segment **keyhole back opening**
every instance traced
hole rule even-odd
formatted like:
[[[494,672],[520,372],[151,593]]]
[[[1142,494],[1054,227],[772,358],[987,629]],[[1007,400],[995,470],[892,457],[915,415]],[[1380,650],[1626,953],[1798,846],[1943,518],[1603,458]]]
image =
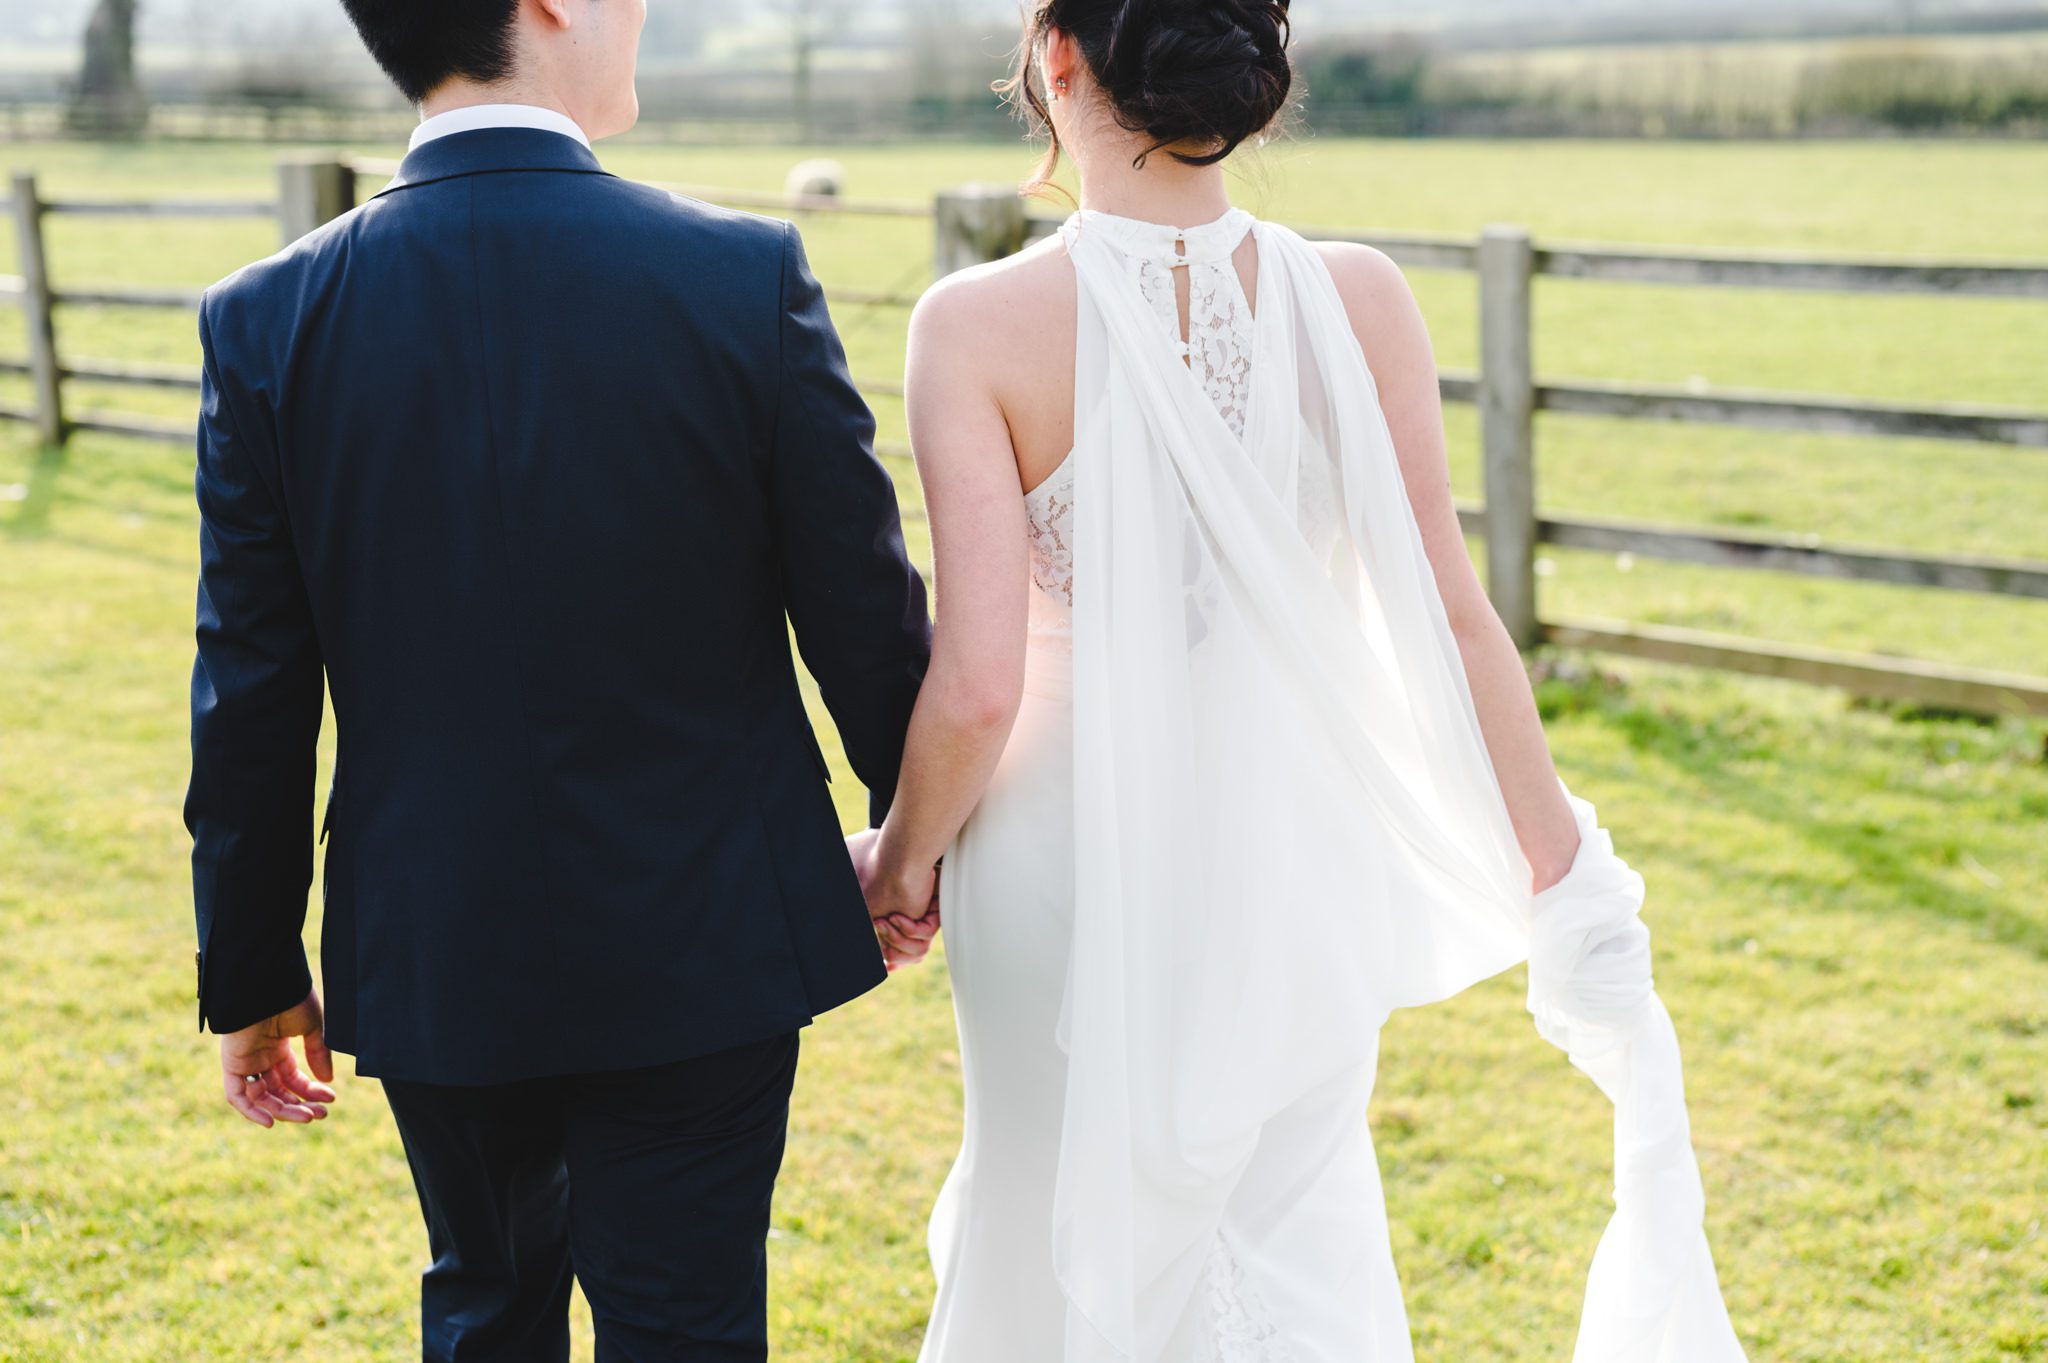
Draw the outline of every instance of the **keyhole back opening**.
[[[1192,268],[1187,262],[1169,267],[1175,298],[1179,340],[1183,349],[1182,363],[1192,370],[1195,366],[1191,347],[1193,338],[1192,295]],[[1229,264],[1239,284],[1246,315],[1256,321],[1257,279],[1259,266],[1257,248],[1252,234],[1247,233],[1230,258]],[[1185,234],[1180,234],[1173,241],[1174,254],[1185,262],[1188,252]]]

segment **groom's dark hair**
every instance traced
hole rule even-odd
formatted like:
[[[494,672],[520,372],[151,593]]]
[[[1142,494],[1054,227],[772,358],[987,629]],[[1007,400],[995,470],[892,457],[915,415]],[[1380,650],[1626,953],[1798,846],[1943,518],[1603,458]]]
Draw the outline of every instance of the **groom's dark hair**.
[[[521,0],[341,0],[370,54],[409,100],[417,104],[442,83],[456,76],[489,83],[511,75],[514,60],[513,25]]]

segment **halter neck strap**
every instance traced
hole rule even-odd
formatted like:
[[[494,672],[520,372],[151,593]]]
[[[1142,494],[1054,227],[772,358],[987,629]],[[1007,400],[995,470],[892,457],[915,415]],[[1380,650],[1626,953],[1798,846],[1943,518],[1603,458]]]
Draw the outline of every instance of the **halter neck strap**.
[[[1213,222],[1184,228],[1083,209],[1068,217],[1063,232],[1097,234],[1126,256],[1171,266],[1224,262],[1231,257],[1255,222],[1253,214],[1235,207]]]

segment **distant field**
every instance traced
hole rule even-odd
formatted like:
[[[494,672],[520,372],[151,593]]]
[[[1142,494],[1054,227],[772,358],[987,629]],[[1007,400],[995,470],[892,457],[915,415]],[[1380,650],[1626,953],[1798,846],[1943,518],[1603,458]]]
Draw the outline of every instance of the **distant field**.
[[[1820,118],[1878,118],[1893,101],[1935,95],[1943,112],[1981,117],[2007,98],[2032,99],[2037,123],[2042,95],[2048,91],[2048,30],[1990,34],[1890,35],[1838,38],[1603,44],[1455,54],[1439,60],[1433,74],[1455,82],[1468,82],[1518,103],[1577,109],[1634,110],[1713,122],[1717,118],[1752,130],[1790,131]]]
[[[1907,34],[1839,37],[1565,45],[1510,52],[1483,51],[1460,55],[1458,64],[1469,69],[1566,75],[1593,67],[1653,66],[1668,57],[1675,66],[1693,59],[1719,59],[1726,68],[1745,63],[1767,72],[1794,69],[1813,60],[1836,55],[1919,53],[1972,61],[2048,59],[2048,29],[2030,31],[1929,35]]]
[[[1735,1321],[1755,1363],[2048,1362],[2048,851],[2048,724],[1902,716],[1819,690],[1566,656],[1539,689],[1561,766],[1649,879],[1659,983],[1683,1038],[1713,1244]],[[0,425],[0,1187],[0,1361],[387,1360],[414,1355],[415,1278],[425,1252],[404,1164],[374,1083],[349,1077],[334,1118],[315,1130],[268,1134],[242,1127],[216,1102],[207,1043],[194,1035],[182,796],[194,546],[188,451],[88,436],[59,457]],[[1286,220],[1468,234],[1490,221],[1522,221],[1546,239],[1982,259],[2048,255],[2048,146],[1900,143],[1735,145],[1309,142],[1272,149],[1245,184],[1244,202]],[[1532,1033],[1515,970],[1442,1007],[1393,1020],[1373,1115],[1418,1358],[1427,1363],[1515,1363],[1568,1357],[1588,1260],[1607,1214],[1612,1136],[1599,1095]],[[930,1298],[923,1221],[958,1138],[958,1068],[941,968],[909,973],[810,1033],[773,1246],[777,1356],[791,1363],[910,1363]],[[1544,418],[1538,436],[1545,507],[1934,549],[2048,557],[2048,455],[1927,442],[1856,441]],[[2048,304],[1700,292],[1543,282],[1538,289],[1540,373],[2048,407]],[[1545,607],[2048,673],[2048,606],[1552,554]],[[273,248],[270,226],[55,220],[50,229],[60,281],[201,284]],[[260,147],[148,148],[7,147],[56,193],[145,196],[267,193],[274,151]],[[915,288],[928,272],[925,225],[814,217],[803,225],[822,273],[844,286]],[[947,184],[1020,177],[1027,152],[954,146],[841,152],[855,195],[920,198]],[[84,309],[61,319],[69,355],[196,361],[190,318]],[[626,145],[607,160],[634,176],[765,188],[810,148],[711,154]],[[1445,364],[1473,364],[1474,302],[1468,279],[1415,275]],[[859,373],[893,379],[902,368],[902,314],[845,308],[839,316]],[[1471,413],[1451,409],[1456,480],[1477,494]],[[188,416],[188,399],[80,391],[83,402]],[[852,821],[860,795],[834,748],[842,812]],[[13,319],[0,312],[0,355],[18,354]],[[883,403],[884,433],[901,437],[901,410]]]

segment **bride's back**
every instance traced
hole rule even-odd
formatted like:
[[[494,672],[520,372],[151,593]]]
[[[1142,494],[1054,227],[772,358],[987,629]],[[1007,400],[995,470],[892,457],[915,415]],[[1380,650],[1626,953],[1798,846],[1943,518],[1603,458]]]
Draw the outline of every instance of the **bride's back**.
[[[1192,227],[1217,221],[1230,206],[1215,169],[1244,142],[1259,136],[1282,114],[1289,91],[1286,0],[1233,0],[1165,5],[1128,0],[1041,0],[1030,11],[1019,69],[1006,88],[1017,105],[1048,132],[1052,145],[1033,185],[1043,186],[1063,151],[1080,169],[1083,207],[1146,222]],[[1072,449],[1077,289],[1064,242],[1056,236],[1005,260],[964,272],[940,283],[930,302],[955,314],[974,336],[987,389],[1005,418],[1022,488],[1032,491],[1058,471]],[[1190,337],[1191,271],[1170,270],[1179,332],[1163,343]],[[1247,235],[1232,254],[1243,300],[1256,298],[1257,251]],[[1147,288],[1162,287],[1166,272],[1156,272]]]
[[[1033,490],[1057,469],[1072,448],[1074,428],[1075,354],[1077,331],[1077,282],[1062,242],[1054,236],[1004,260],[963,272],[940,285],[931,303],[947,306],[943,294],[952,293],[951,308],[980,340],[979,370],[985,375],[988,393],[1002,411],[1022,488]]]
[[[1010,624],[1029,615],[1034,636],[1072,604],[1077,342],[1082,294],[1070,252],[1092,237],[1105,238],[1120,259],[1114,293],[1128,280],[1149,318],[1128,359],[1175,352],[1236,436],[1243,438],[1254,371],[1290,357],[1254,354],[1262,249],[1249,216],[1231,208],[1221,164],[1240,144],[1263,135],[1287,102],[1286,5],[1278,0],[1234,0],[1166,5],[1108,0],[1050,0],[1030,19],[1013,97],[1042,121],[1054,144],[1036,182],[1043,186],[1057,156],[1068,155],[1080,173],[1080,209],[1069,229],[1006,258],[940,280],[920,304],[910,332],[908,415],[931,513],[939,575],[952,577],[957,603],[966,563],[993,583],[1034,584],[1037,592],[979,589],[994,670],[1008,668]],[[1352,321],[1405,456],[1412,451],[1443,514],[1424,517],[1431,549],[1462,554],[1443,481],[1433,357],[1406,283],[1386,256],[1358,245],[1316,247],[1344,314]],[[1262,343],[1283,352],[1297,338],[1283,327]]]
[[[1063,240],[1056,236],[1018,255],[985,267],[979,279],[964,280],[970,309],[988,320],[991,390],[1006,416],[1021,486],[1033,493],[1058,474],[1073,449],[1078,294],[1074,271]],[[1226,267],[1236,276],[1236,289],[1220,291],[1217,276],[1199,265],[1166,268],[1162,260],[1139,281],[1161,314],[1160,345],[1193,347],[1184,359],[1217,398],[1216,383],[1223,371],[1247,369],[1253,360],[1244,342],[1257,306],[1258,248],[1247,231],[1230,251]],[[1084,213],[1083,228],[1092,220],[1104,231],[1146,225]],[[1220,400],[1229,418],[1229,399]],[[1194,329],[1208,323],[1202,337]]]

